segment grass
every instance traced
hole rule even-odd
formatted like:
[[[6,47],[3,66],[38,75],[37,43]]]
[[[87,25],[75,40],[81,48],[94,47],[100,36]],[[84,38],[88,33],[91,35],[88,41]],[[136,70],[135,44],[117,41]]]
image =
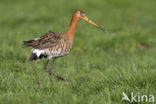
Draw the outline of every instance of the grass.
[[[1,0],[0,3],[0,104],[79,104],[126,104],[129,102],[121,102],[123,91],[130,96],[131,92],[156,96],[156,31],[155,27],[156,27],[156,0],[104,0],[75,0],[71,1],[65,0],[37,0],[39,1],[31,0]],[[51,30],[59,33],[65,31],[67,28],[72,14],[75,9],[83,10],[89,18],[99,25],[106,29],[104,33],[82,20],[78,25],[75,37],[75,41],[74,46],[70,54],[57,60],[54,67],[54,72],[60,75],[72,80],[72,82],[63,82],[54,78],[52,83],[50,83],[48,73],[43,71],[43,64],[46,60],[45,59],[40,61],[29,63],[28,59],[30,55],[30,50],[22,45],[22,41],[31,39],[37,37],[39,37],[49,30]]]

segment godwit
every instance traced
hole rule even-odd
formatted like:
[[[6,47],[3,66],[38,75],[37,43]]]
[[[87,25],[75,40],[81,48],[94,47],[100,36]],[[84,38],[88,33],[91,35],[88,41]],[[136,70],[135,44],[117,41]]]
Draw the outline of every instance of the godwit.
[[[104,29],[97,25],[86,17],[86,16],[82,11],[78,10],[76,10],[73,15],[68,29],[64,32],[60,34],[50,31],[46,34],[45,35],[40,37],[41,38],[37,38],[27,41],[23,41],[25,46],[33,48],[32,49],[32,53],[29,59],[30,61],[34,61],[40,59],[44,58],[42,57],[48,58],[47,62],[44,65],[44,70],[49,72],[49,77],[51,82],[52,80],[51,75],[52,75],[61,80],[63,80],[65,81],[66,79],[59,76],[53,73],[52,68],[53,70],[53,65],[55,61],[58,57],[67,55],[70,51],[72,48],[74,40],[74,35],[77,24],[79,21],[79,20],[83,19],[89,23],[104,31]],[[50,62],[48,61],[52,58],[53,58],[52,63],[49,69],[48,71],[47,69],[47,64]]]

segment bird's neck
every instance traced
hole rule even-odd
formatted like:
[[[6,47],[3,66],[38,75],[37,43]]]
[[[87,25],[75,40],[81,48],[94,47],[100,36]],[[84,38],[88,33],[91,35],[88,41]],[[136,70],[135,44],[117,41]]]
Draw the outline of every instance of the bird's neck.
[[[69,27],[66,32],[65,32],[67,37],[73,39],[74,38],[74,34],[76,29],[77,23],[78,23],[80,19],[76,17],[75,18],[73,14]]]

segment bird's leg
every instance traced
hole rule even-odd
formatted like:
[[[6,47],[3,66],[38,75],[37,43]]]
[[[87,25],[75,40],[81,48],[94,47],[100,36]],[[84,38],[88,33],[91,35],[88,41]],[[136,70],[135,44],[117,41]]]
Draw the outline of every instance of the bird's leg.
[[[47,64],[49,63],[49,58],[46,63],[44,65],[44,69],[46,72],[47,68]]]
[[[49,77],[51,83],[52,81],[52,77],[51,79],[53,65],[54,63],[56,58],[54,58],[50,67],[48,73],[49,71]]]
[[[50,67],[49,72],[49,76],[51,83],[52,81],[51,75],[52,75],[58,79],[64,81],[70,81],[68,80],[67,80],[64,78],[57,75],[52,72],[54,61],[55,63],[56,58],[54,58]]]
[[[52,72],[52,75],[56,77],[58,79],[64,81],[69,81],[71,80],[66,80],[66,79],[57,75]]]

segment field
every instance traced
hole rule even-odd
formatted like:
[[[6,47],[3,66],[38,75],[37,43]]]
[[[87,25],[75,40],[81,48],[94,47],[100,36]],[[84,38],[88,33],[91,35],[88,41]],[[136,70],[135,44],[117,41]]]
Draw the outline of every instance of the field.
[[[130,97],[132,92],[136,94],[145,95],[152,95],[156,97],[156,21],[156,0],[78,0],[71,1],[67,0],[0,0],[0,104],[122,104],[130,104],[126,101],[121,101],[124,92]],[[77,9],[80,9],[92,20],[97,24],[104,28],[105,32],[102,31],[82,20],[78,25],[75,35],[75,42],[72,51],[68,55],[57,60],[54,66],[54,72],[61,76],[62,76],[73,81],[70,82],[64,82],[54,78],[51,84],[49,80],[49,74],[43,70],[43,66],[46,61],[46,59],[34,62],[29,62],[28,59],[32,50],[22,45],[22,41],[31,39],[42,36],[44,34],[49,30],[51,30],[59,33],[65,31],[68,27],[73,11]]]

